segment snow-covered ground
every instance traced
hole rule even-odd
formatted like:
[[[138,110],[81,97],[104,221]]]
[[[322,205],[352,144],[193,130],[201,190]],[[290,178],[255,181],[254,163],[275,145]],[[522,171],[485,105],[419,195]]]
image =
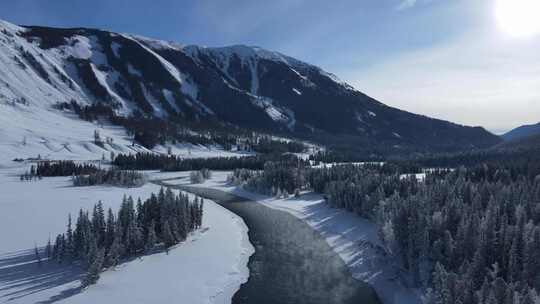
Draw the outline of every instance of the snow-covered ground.
[[[407,274],[402,271],[395,259],[386,255],[382,249],[382,242],[379,236],[377,226],[371,221],[364,219],[344,210],[331,208],[326,205],[321,195],[312,193],[305,193],[298,198],[278,199],[272,197],[251,193],[227,184],[226,179],[229,172],[213,172],[212,178],[200,184],[190,184],[188,173],[179,173],[180,179],[167,181],[168,184],[198,186],[218,189],[251,199],[268,207],[285,211],[304,221],[323,236],[327,242],[341,258],[349,268],[354,278],[364,281],[371,285],[385,304],[406,304],[421,303],[420,292],[407,286]]]
[[[92,187],[72,187],[69,178],[63,177],[45,178],[41,181],[20,182],[18,176],[25,168],[20,167],[0,168],[0,303],[50,303],[56,301],[68,303],[170,303],[172,298],[181,303],[229,303],[233,294],[248,277],[247,261],[253,250],[247,236],[247,228],[240,218],[213,202],[205,200],[203,228],[190,236],[187,241],[170,250],[169,254],[159,253],[138,258],[123,264],[116,269],[104,272],[98,283],[79,293],[81,271],[75,267],[63,266],[52,263],[43,263],[42,267],[36,263],[33,249],[34,245],[44,245],[49,237],[53,238],[58,233],[65,232],[68,214],[75,216],[80,208],[89,209],[100,199],[105,207],[118,208],[124,194],[145,198],[160,188],[150,183],[140,188]],[[171,174],[149,173],[150,178],[166,178]]]
[[[386,163],[382,162],[336,162],[328,163],[320,162],[317,164],[313,164],[312,167],[315,168],[330,168],[336,166],[349,165],[362,166],[367,164],[368,165],[375,165],[382,166]]]
[[[400,175],[400,179],[405,179],[413,177],[418,181],[424,181],[426,177],[426,173],[415,173],[411,174],[402,174]]]
[[[39,155],[45,159],[69,159],[80,160],[101,159],[104,155],[108,161],[111,151],[116,154],[123,153],[150,152],[166,153],[169,146],[173,154],[186,158],[228,156],[238,156],[249,155],[244,153],[225,151],[220,147],[195,145],[186,143],[172,144],[166,146],[158,145],[151,151],[139,145],[132,146],[132,141],[123,128],[106,124],[101,124],[82,121],[73,115],[56,110],[34,106],[7,105],[0,103],[0,166],[7,165],[15,158],[35,158]],[[107,138],[111,138],[114,142],[102,146],[94,145],[94,130],[98,130],[103,141]]]

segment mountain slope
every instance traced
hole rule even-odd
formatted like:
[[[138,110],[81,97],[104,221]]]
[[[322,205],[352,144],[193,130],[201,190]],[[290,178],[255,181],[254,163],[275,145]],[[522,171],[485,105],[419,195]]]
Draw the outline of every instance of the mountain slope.
[[[504,140],[509,141],[523,138],[535,135],[540,134],[540,123],[529,125],[524,125],[516,128],[506,133],[501,136]]]
[[[256,47],[238,46],[215,48],[182,45],[135,36],[85,28],[66,29],[15,26],[6,22],[0,22],[0,112],[10,105],[29,109],[33,107],[49,109],[56,104],[74,102],[82,105],[99,104],[113,109],[118,116],[140,115],[162,118],[171,121],[214,121],[247,129],[276,133],[284,133],[306,138],[336,137],[351,138],[357,143],[397,148],[411,148],[421,150],[461,149],[490,146],[499,142],[499,138],[479,127],[467,127],[402,111],[385,105],[356,90],[320,68],[281,54]]]
[[[531,136],[519,137],[502,143],[492,148],[496,150],[511,151],[517,150],[522,151],[536,151],[540,150],[540,134],[529,135]]]

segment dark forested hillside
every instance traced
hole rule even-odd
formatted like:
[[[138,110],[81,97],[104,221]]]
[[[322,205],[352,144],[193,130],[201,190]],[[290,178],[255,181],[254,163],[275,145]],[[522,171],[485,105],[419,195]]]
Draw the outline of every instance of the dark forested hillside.
[[[501,136],[504,140],[509,141],[511,141],[521,139],[532,136],[539,135],[540,135],[540,123],[536,123],[538,124],[528,125],[524,125],[516,128],[506,133]]]

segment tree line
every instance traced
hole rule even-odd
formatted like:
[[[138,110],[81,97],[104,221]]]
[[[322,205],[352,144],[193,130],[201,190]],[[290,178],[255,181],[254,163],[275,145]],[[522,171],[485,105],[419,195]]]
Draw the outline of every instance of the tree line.
[[[279,159],[296,159],[295,155],[281,155],[277,154],[265,155],[259,155],[240,157],[223,157],[201,158],[184,158],[177,156],[141,152],[136,154],[118,154],[115,158],[112,164],[121,169],[130,170],[152,170],[175,171],[188,171],[205,169],[216,170],[233,170],[239,168],[244,168],[254,170],[260,170],[264,169],[264,164],[269,161]]]
[[[119,210],[116,214],[109,208],[106,213],[102,203],[98,202],[90,213],[81,209],[73,226],[71,215],[68,217],[67,232],[57,235],[53,245],[50,239],[45,248],[45,254],[49,260],[62,264],[67,263],[81,265],[87,271],[82,281],[82,285],[86,286],[97,282],[102,271],[115,266],[125,259],[139,255],[151,253],[156,250],[164,249],[168,252],[169,248],[185,240],[189,233],[201,227],[203,215],[203,199],[196,197],[191,201],[187,194],[174,194],[169,188],[165,191],[162,187],[157,195],[152,193],[150,197],[143,202],[140,198],[135,202],[132,197],[124,197]],[[42,261],[37,250],[36,249],[37,261]]]
[[[302,142],[291,140],[277,140],[273,139],[269,136],[260,136],[255,138],[249,146],[253,152],[268,154],[273,153],[300,153],[305,151],[306,147]]]
[[[436,168],[455,168],[461,166],[472,168],[477,167],[478,164],[488,163],[493,165],[492,168],[504,167],[514,178],[518,175],[523,175],[529,178],[533,178],[540,174],[540,154],[538,149],[525,149],[511,150],[492,149],[488,150],[484,150],[454,153],[426,155],[421,157],[416,157],[405,159],[398,159],[391,161],[398,165],[414,164],[421,167]]]
[[[142,186],[145,182],[145,176],[141,173],[134,170],[121,170],[114,168],[110,168],[105,170],[101,169],[91,173],[87,174],[76,175],[72,177],[73,185],[76,186],[83,186],[106,185],[128,187],[138,187]]]
[[[35,165],[31,165],[29,171],[22,175],[29,178],[35,177],[48,177],[67,176],[89,174],[99,171],[98,167],[92,164],[86,163],[82,164],[78,164],[73,161],[69,160],[63,160],[59,161],[43,161],[39,162]]]

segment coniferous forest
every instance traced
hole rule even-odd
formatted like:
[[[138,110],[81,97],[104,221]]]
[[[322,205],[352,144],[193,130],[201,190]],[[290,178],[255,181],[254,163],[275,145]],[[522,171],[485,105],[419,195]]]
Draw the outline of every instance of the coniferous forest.
[[[82,186],[107,185],[127,187],[137,187],[142,186],[145,182],[145,178],[143,174],[139,172],[132,170],[121,170],[114,168],[109,168],[111,169],[103,170],[101,169],[91,173],[87,174],[76,175],[72,177],[74,187],[75,186]]]
[[[244,168],[254,170],[262,170],[268,161],[287,159],[298,159],[293,155],[269,154],[258,154],[253,156],[237,157],[223,157],[201,158],[182,158],[178,156],[153,154],[154,153],[139,153],[135,154],[120,154],[115,157],[113,163],[117,168],[125,170],[151,170],[174,171],[185,171],[206,169],[215,170],[233,170],[239,168]]]
[[[59,161],[40,161],[35,165],[30,165],[30,170],[21,176],[21,180],[25,179],[29,179],[37,177],[69,176],[76,175],[82,175],[94,173],[99,170],[95,165],[87,163],[83,164],[78,164],[73,161],[65,160]]]
[[[86,271],[81,285],[87,286],[96,282],[103,270],[114,267],[126,259],[140,255],[152,253],[158,250],[168,250],[173,246],[185,240],[189,233],[201,228],[203,215],[203,199],[196,197],[191,200],[185,193],[176,195],[169,189],[165,190],[162,188],[157,195],[152,193],[150,197],[142,202],[140,198],[135,202],[132,197],[124,197],[120,207],[116,214],[109,208],[106,212],[101,202],[97,203],[91,212],[81,209],[76,219],[69,216],[66,232],[57,236],[53,244],[50,239],[45,248],[45,254],[51,262],[81,265]],[[38,250],[36,254],[40,260]]]
[[[408,167],[401,164],[395,166],[373,165],[340,165],[327,168],[312,168],[285,162],[267,163],[263,171],[237,170],[229,177],[229,181],[243,185],[249,189],[283,197],[305,189],[323,193],[329,206],[347,210],[377,223],[387,253],[395,257],[410,274],[412,284],[426,291],[424,298],[426,304],[437,303],[486,304],[535,303],[540,285],[540,173],[538,169],[538,156],[529,154],[524,158],[519,157],[484,161],[475,166],[435,170],[429,170],[424,181],[401,175],[399,168]]]

